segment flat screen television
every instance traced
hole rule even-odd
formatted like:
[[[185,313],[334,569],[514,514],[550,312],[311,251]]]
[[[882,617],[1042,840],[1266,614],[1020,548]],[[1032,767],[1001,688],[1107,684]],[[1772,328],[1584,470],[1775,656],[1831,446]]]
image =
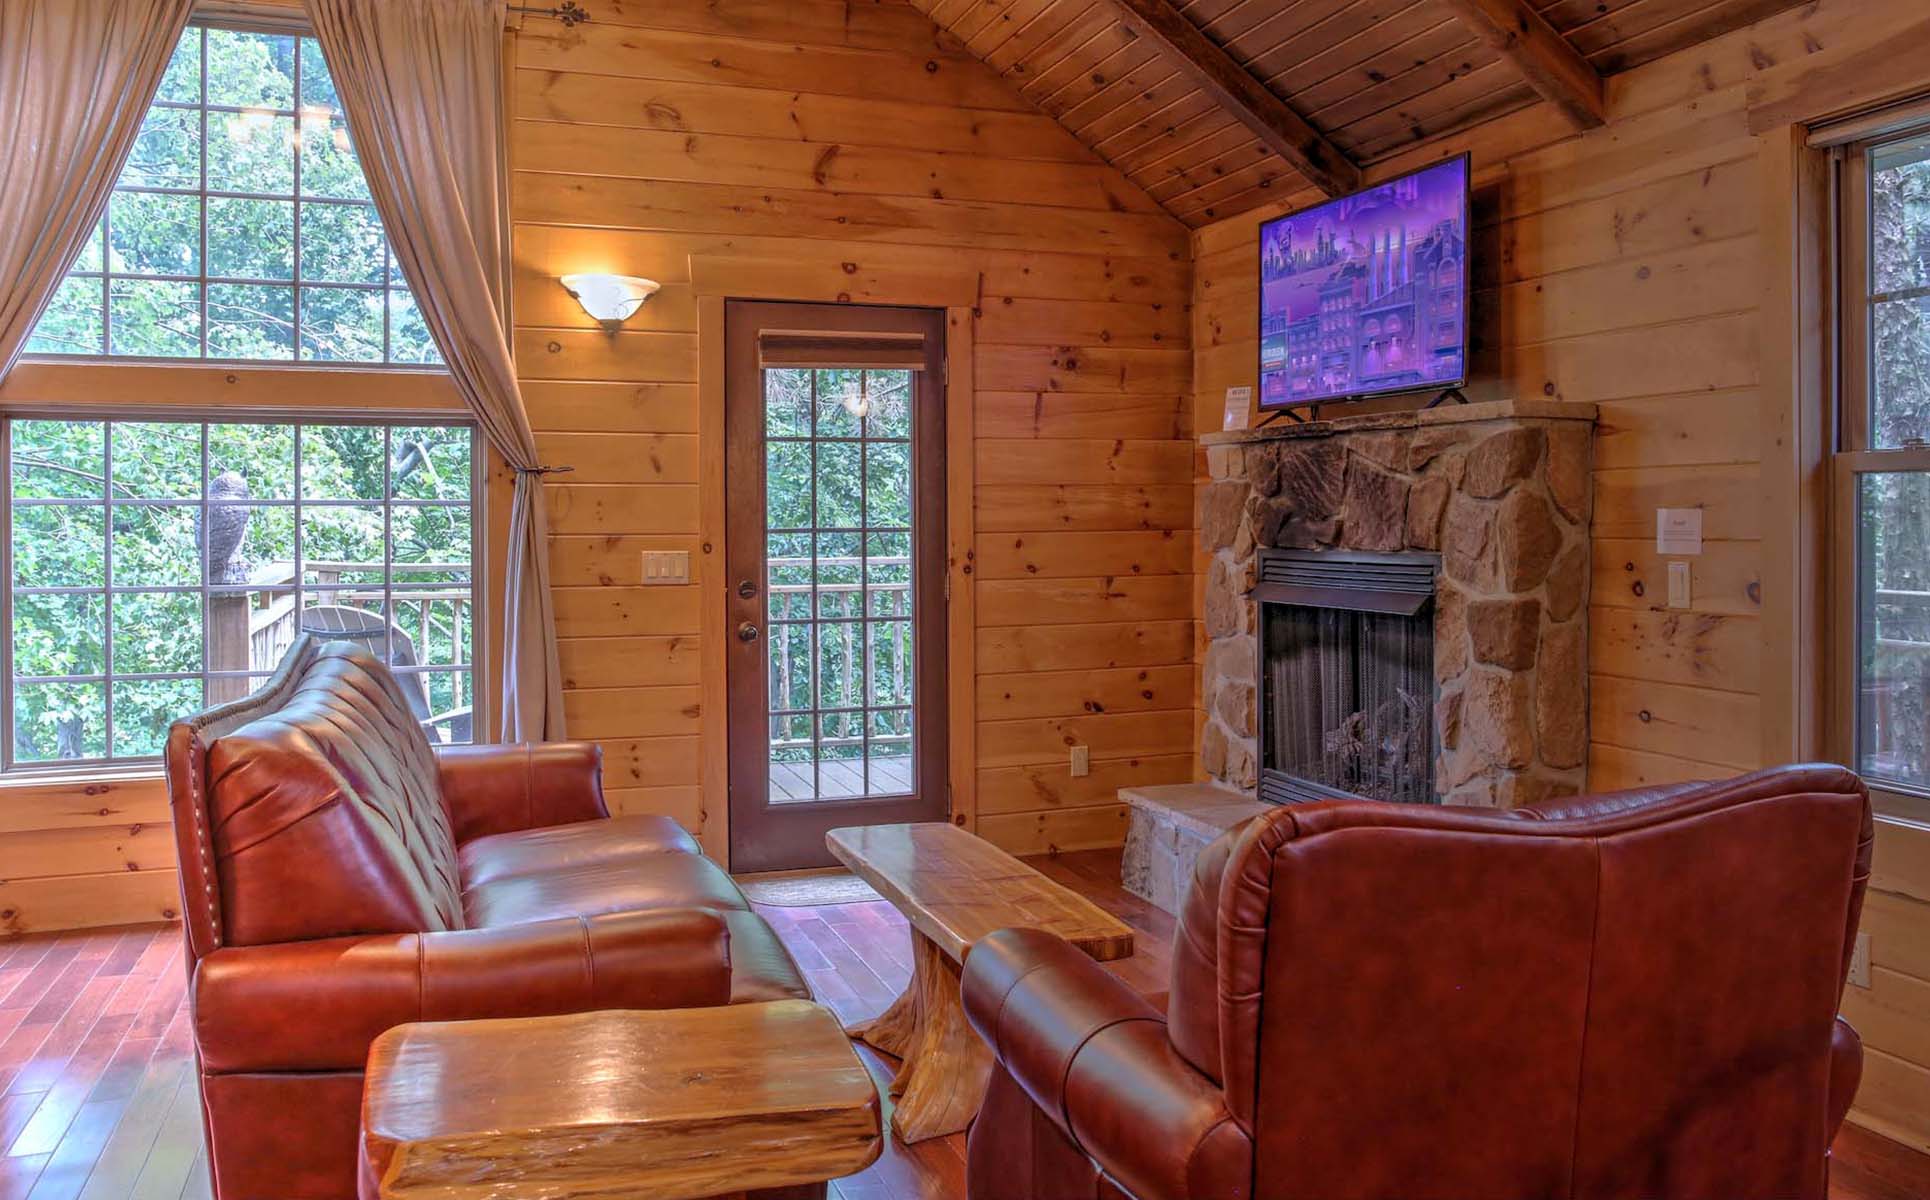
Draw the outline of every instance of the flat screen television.
[[[1470,159],[1464,155],[1264,224],[1260,227],[1260,409],[1275,409],[1425,390],[1447,391],[1467,383],[1468,337]]]

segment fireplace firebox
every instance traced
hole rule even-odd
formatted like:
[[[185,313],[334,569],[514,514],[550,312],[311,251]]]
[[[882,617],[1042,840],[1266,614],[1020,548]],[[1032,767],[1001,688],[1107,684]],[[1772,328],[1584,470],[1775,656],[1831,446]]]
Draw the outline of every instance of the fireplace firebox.
[[[1435,742],[1434,595],[1440,555],[1421,552],[1393,553],[1268,549],[1259,552],[1253,598],[1258,604],[1258,794],[1273,803],[1359,797],[1406,803],[1435,803]]]

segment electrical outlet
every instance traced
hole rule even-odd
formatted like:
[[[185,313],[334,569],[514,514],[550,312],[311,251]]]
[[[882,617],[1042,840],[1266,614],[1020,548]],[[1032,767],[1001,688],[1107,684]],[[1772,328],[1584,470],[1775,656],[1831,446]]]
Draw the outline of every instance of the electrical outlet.
[[[1668,607],[1674,609],[1688,609],[1691,604],[1691,564],[1683,561],[1672,561],[1667,564],[1667,599]]]
[[[1861,988],[1867,989],[1871,987],[1871,935],[1866,932],[1859,932],[1855,937],[1848,975],[1849,984]]]
[[[1090,773],[1089,746],[1077,745],[1070,748],[1070,773],[1072,777],[1087,777]]]
[[[665,551],[661,552],[643,552],[642,557],[642,582],[646,585],[668,585],[687,584],[689,580],[689,553],[685,551]]]

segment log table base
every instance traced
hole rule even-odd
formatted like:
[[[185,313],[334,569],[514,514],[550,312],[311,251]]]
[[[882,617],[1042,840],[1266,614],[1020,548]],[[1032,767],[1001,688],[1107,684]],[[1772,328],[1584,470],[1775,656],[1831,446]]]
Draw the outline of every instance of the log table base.
[[[989,1049],[967,1022],[960,997],[960,968],[932,940],[914,929],[912,935],[914,961],[913,976],[904,993],[877,1018],[846,1027],[851,1035],[900,1060],[900,1066],[888,1088],[895,1102],[891,1129],[908,1144],[965,1130],[982,1104],[994,1059]]]
[[[1117,918],[974,835],[944,822],[833,829],[826,837],[832,853],[906,915],[913,935],[913,976],[905,992],[877,1018],[847,1027],[847,1032],[902,1062],[888,1090],[896,1100],[891,1129],[907,1143],[964,1131],[977,1114],[990,1076],[993,1055],[966,1020],[960,994],[961,965],[971,946],[982,936],[1005,927],[1029,927],[1056,933],[1101,962],[1132,954],[1132,930]]]

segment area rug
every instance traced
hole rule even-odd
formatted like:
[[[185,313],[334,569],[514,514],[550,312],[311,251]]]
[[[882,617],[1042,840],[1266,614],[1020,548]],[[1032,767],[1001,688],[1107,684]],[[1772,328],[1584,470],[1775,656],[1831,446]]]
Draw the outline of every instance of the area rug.
[[[865,882],[845,870],[817,872],[787,872],[737,877],[736,881],[748,899],[754,903],[792,907],[834,905],[880,901],[882,897]]]

